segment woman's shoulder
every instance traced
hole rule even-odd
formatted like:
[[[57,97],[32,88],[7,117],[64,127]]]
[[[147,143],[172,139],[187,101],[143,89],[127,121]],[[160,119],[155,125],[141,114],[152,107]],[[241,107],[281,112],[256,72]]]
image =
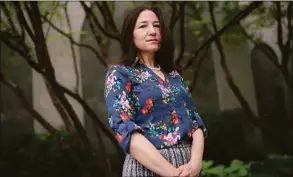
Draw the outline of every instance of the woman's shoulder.
[[[108,75],[115,72],[115,73],[125,76],[129,75],[130,70],[129,66],[121,64],[114,64],[110,66],[109,66],[106,71],[107,74],[105,75]]]

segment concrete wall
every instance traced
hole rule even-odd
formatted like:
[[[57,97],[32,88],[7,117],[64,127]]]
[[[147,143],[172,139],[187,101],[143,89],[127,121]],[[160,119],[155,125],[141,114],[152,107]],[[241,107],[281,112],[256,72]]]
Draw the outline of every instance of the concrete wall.
[[[223,46],[226,57],[226,63],[231,73],[233,79],[235,83],[238,87],[246,100],[255,113],[257,113],[255,96],[254,87],[251,68],[250,59],[250,51],[246,43],[238,44],[231,44],[223,42]],[[227,82],[226,76],[220,63],[220,55],[214,43],[213,46],[213,50],[212,54],[215,65],[215,69],[219,99],[220,110],[227,110],[241,107],[238,100],[230,88]]]

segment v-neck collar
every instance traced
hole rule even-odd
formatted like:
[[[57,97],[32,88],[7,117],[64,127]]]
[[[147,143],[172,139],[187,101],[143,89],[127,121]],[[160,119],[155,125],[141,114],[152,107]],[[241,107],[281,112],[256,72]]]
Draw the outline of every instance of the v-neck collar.
[[[168,79],[166,73],[163,71],[161,71],[164,77],[164,79],[162,78],[151,69],[147,67],[147,66],[142,63],[138,63],[149,72],[152,74],[150,75],[153,75],[161,84],[160,80],[164,83],[168,82]]]

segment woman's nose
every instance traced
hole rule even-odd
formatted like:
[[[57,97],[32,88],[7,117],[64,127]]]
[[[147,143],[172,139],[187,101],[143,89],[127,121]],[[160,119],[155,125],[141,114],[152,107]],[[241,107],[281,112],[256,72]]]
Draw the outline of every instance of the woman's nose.
[[[148,31],[149,29],[149,34],[151,35],[155,35],[156,33],[155,29],[153,28],[155,27],[150,26],[152,27],[149,27]]]

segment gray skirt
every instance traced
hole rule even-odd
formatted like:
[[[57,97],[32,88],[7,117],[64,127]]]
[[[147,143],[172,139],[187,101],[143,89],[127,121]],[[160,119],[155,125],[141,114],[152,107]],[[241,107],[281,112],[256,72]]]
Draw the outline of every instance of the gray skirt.
[[[181,143],[169,148],[159,149],[160,154],[167,160],[175,167],[177,168],[182,165],[188,163],[191,157],[191,144],[186,142],[181,142]],[[141,177],[158,176],[146,168],[142,165],[135,159],[129,154],[127,154],[124,163],[123,168],[122,177]]]

